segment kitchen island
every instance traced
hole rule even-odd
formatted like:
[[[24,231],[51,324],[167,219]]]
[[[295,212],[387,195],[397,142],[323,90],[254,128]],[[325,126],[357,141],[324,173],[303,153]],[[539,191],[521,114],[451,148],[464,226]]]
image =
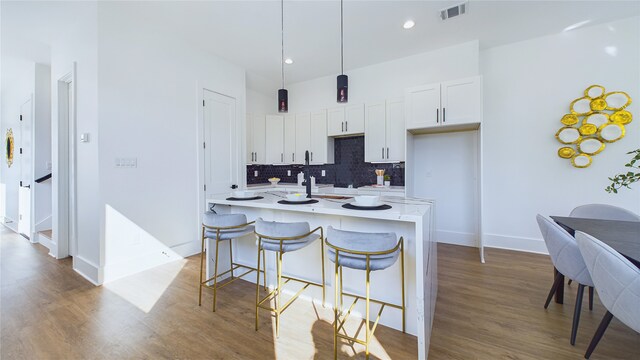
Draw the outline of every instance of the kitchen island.
[[[325,230],[330,226],[344,230],[366,232],[395,232],[398,237],[404,237],[405,245],[406,329],[407,333],[417,336],[419,359],[427,358],[437,291],[437,253],[434,235],[434,221],[435,203],[429,200],[399,197],[380,197],[382,202],[393,207],[387,210],[352,210],[341,206],[354,200],[350,197],[318,194],[314,196],[318,203],[303,205],[285,205],[277,202],[286,198],[286,191],[266,191],[255,193],[263,199],[242,201],[227,200],[232,194],[214,195],[207,199],[210,208],[219,213],[244,213],[249,222],[259,218],[269,221],[292,222],[307,221],[312,228],[322,226]],[[319,247],[321,243],[317,242],[300,250],[285,256],[284,273],[321,283]],[[399,260],[390,268],[372,273],[371,286],[371,298],[401,304],[400,264]],[[233,241],[234,262],[256,267],[257,247],[254,235]],[[365,294],[364,272],[344,268],[344,291],[359,294]],[[400,310],[386,307],[380,320],[382,324],[401,331],[402,326]],[[333,263],[325,256],[326,285],[327,289],[327,306],[333,306],[330,302],[333,297]],[[275,284],[275,257],[267,253],[268,284]],[[309,287],[300,298],[306,298],[319,303],[322,298],[320,288]],[[364,302],[359,302],[354,311],[356,315],[364,313]],[[210,256],[207,263],[207,273],[212,267],[212,261]],[[221,258],[220,263],[221,268],[228,268],[228,264]],[[248,276],[243,279],[254,282],[256,276]],[[372,313],[378,313],[375,305]]]

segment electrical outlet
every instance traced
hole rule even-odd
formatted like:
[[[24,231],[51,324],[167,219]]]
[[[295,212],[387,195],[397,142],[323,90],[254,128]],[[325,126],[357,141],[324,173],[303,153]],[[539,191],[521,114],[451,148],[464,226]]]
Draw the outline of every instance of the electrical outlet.
[[[287,170],[287,176],[291,176],[291,170]]]
[[[321,172],[321,176],[324,177],[326,176],[326,174],[325,170],[322,170]]]
[[[258,177],[258,172],[256,169],[254,172],[254,177]]]

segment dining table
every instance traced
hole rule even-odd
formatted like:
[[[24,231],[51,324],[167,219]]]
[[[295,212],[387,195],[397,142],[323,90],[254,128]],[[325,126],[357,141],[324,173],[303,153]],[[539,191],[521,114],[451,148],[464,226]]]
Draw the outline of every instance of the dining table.
[[[549,216],[574,237],[576,230],[591,235],[609,246],[618,252],[640,269],[640,221],[631,221],[611,220],[556,216]],[[564,286],[559,286],[555,294],[555,302],[563,304]],[[564,284],[564,276],[562,276],[561,284]]]

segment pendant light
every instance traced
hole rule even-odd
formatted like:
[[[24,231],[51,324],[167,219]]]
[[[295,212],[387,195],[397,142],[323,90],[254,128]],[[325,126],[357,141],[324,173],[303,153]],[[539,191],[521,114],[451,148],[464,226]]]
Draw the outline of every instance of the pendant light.
[[[343,0],[340,1],[341,8],[341,23],[340,27],[341,33],[341,75],[337,76],[337,103],[348,103],[348,76],[344,74],[344,57],[343,52],[344,48],[343,43]]]
[[[278,90],[278,113],[288,113],[288,92],[285,88],[284,67],[284,9],[284,0],[281,0],[281,68],[282,84],[282,88]]]

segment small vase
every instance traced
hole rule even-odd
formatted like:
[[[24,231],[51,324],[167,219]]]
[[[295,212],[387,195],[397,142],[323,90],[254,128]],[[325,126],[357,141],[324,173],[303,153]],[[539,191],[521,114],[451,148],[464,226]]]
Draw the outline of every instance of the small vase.
[[[390,181],[384,181],[384,186],[386,187],[390,187]]]

